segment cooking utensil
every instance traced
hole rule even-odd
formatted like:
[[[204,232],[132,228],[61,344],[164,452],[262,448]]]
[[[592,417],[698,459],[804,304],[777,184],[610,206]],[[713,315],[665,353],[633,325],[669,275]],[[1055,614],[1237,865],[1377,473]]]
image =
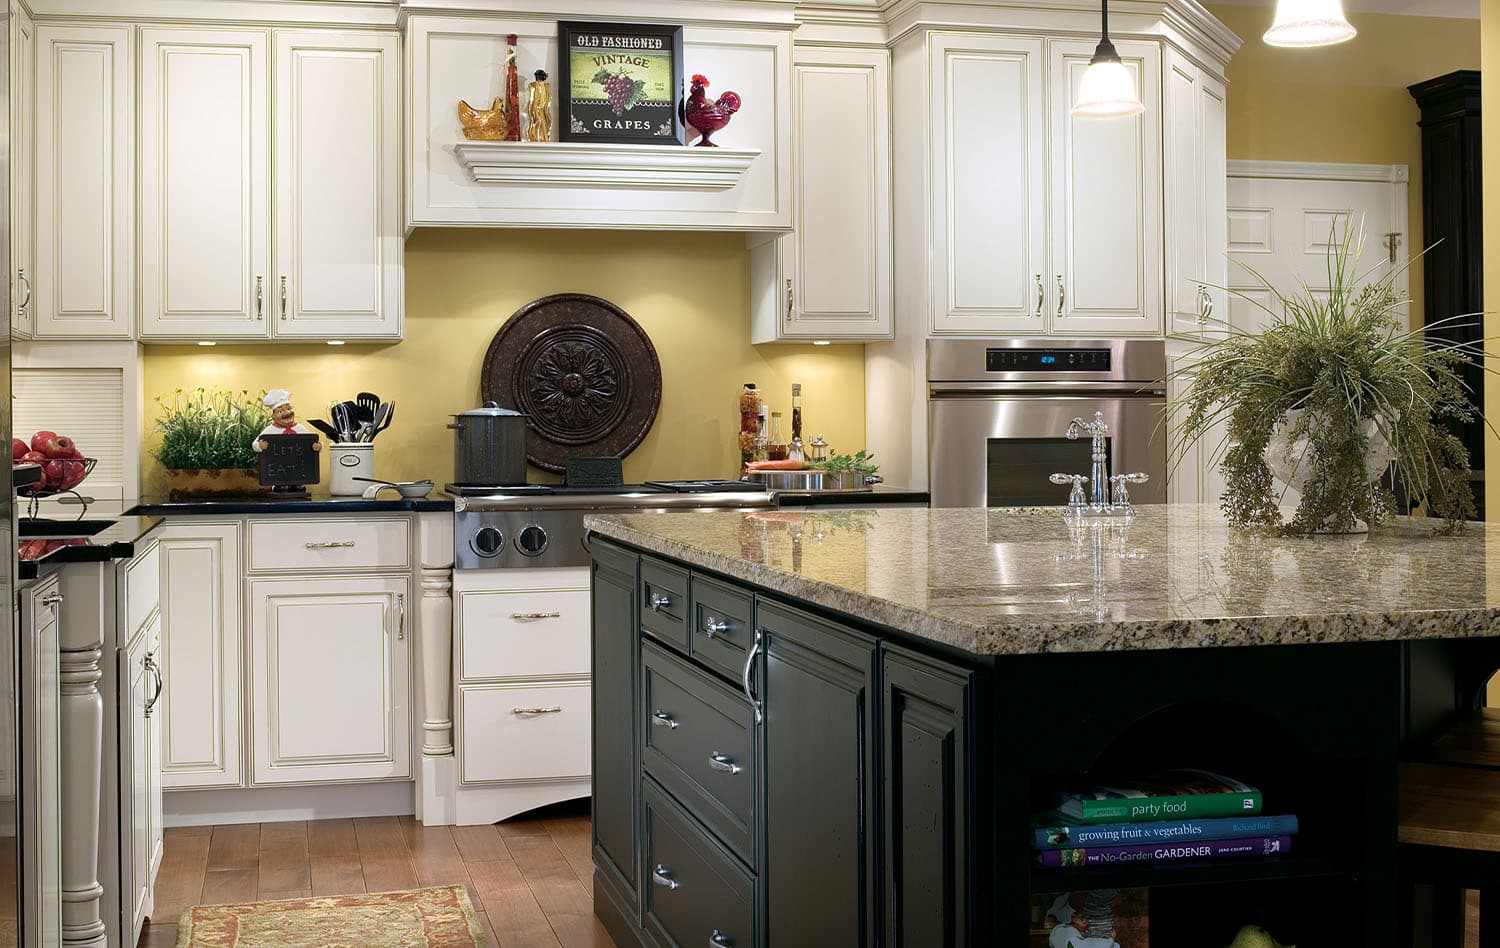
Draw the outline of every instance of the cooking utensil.
[[[334,441],[340,440],[340,436],[335,427],[320,419],[308,419],[308,424],[326,437]]]
[[[376,436],[389,424],[389,417],[391,410],[391,406],[387,403],[381,403],[377,408],[367,436],[369,440],[373,441]]]
[[[330,405],[330,416],[337,431],[334,439],[341,443],[346,443],[352,440],[352,425],[345,403],[337,402]]]
[[[419,498],[427,496],[433,490],[433,482],[429,480],[410,482],[393,482],[374,478],[354,477],[351,480],[377,485],[376,490],[385,487],[390,487],[396,489],[406,498]],[[371,492],[368,488],[365,492],[366,496],[371,496]]]
[[[380,404],[379,396],[369,392],[361,392],[356,394],[356,401],[359,413],[357,417],[359,421],[373,421],[376,412]]]
[[[382,404],[383,413],[382,417],[377,420],[377,428],[375,434],[377,435],[388,428],[393,421],[395,410],[395,406],[394,402],[388,402]]]
[[[455,421],[447,426],[454,431],[455,454],[454,473],[456,483],[463,485],[499,486],[524,484],[526,480],[527,443],[527,416],[513,410],[500,408],[491,402],[484,407],[452,415]]]
[[[746,474],[746,480],[762,485],[767,489],[775,491],[808,493],[813,492],[832,492],[869,491],[883,479],[878,475],[851,471],[802,470],[798,471],[771,470],[767,471],[751,471]]]

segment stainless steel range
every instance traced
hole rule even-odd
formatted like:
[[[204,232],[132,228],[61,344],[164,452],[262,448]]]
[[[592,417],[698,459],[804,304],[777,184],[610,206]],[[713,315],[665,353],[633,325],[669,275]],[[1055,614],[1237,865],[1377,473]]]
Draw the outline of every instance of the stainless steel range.
[[[774,509],[775,496],[760,485],[735,481],[667,481],[604,488],[539,485],[481,488],[449,484],[444,490],[455,498],[455,568],[460,569],[490,569],[583,566],[589,562],[583,521],[586,514],[596,512],[705,511],[735,509]]]

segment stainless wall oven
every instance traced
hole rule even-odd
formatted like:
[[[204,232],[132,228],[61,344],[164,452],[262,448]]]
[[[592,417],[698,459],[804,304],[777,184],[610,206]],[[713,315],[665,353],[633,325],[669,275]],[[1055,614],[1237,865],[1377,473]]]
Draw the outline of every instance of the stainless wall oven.
[[[1130,489],[1133,502],[1166,502],[1167,446],[1165,415],[1166,344],[1160,339],[1078,340],[1050,338],[938,339],[928,341],[929,476],[933,507],[1062,505],[1068,490],[1049,483],[1049,474],[1090,472],[1090,442],[1086,437],[1072,442],[1065,436],[1070,419],[1101,413],[1109,427],[1108,473],[1145,472],[1151,480]]]

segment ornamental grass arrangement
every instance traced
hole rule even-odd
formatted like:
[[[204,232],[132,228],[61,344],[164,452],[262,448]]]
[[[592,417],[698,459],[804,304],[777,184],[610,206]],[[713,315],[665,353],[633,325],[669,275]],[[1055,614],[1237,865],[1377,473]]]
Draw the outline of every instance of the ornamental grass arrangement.
[[[1467,450],[1448,425],[1474,418],[1462,372],[1471,360],[1483,360],[1483,344],[1450,342],[1404,326],[1407,297],[1395,284],[1404,267],[1372,280],[1354,272],[1364,241],[1350,226],[1341,239],[1335,234],[1328,258],[1328,292],[1315,292],[1304,283],[1294,295],[1286,295],[1250,267],[1241,266],[1260,286],[1229,292],[1266,312],[1270,323],[1254,334],[1221,323],[1212,330],[1215,337],[1190,352],[1172,378],[1184,384],[1168,410],[1178,432],[1172,459],[1173,469],[1197,441],[1215,433],[1226,486],[1221,505],[1232,525],[1276,528],[1285,534],[1350,533],[1393,517],[1397,503],[1385,476],[1390,469],[1411,500],[1455,530],[1475,514]],[[1301,492],[1294,517],[1284,523],[1279,507],[1288,486]],[[1477,316],[1457,316],[1436,325],[1468,325]]]
[[[258,459],[251,445],[270,422],[270,412],[263,406],[260,396],[252,396],[248,391],[232,392],[214,386],[185,392],[179,388],[170,397],[158,396],[156,400],[161,412],[154,429],[161,435],[161,443],[153,454],[168,471],[197,470],[247,470],[257,467]]]

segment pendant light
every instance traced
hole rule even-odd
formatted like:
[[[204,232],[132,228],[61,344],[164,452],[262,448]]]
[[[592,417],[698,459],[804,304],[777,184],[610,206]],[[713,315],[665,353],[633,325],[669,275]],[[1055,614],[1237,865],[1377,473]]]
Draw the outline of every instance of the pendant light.
[[[1263,41],[1270,45],[1288,47],[1316,47],[1338,44],[1354,38],[1357,32],[1345,16],[1341,0],[1278,0],[1273,26],[1264,34]]]
[[[1101,0],[1102,27],[1100,41],[1088,67],[1081,78],[1078,97],[1072,109],[1073,116],[1084,118],[1104,118],[1127,117],[1141,114],[1146,108],[1139,98],[1134,77],[1122,61],[1108,34],[1108,0]]]

